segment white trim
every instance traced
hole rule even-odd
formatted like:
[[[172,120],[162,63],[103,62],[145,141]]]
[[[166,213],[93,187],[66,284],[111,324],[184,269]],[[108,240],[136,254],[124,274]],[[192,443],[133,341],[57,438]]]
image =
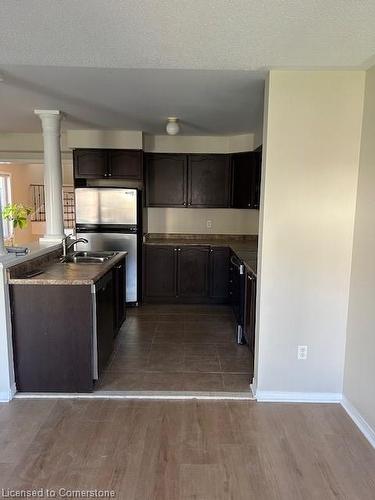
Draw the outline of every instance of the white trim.
[[[15,384],[12,384],[11,389],[10,387],[9,391],[4,391],[0,392],[0,402],[8,402],[12,400],[15,397],[16,391],[17,393]]]
[[[211,392],[199,391],[195,392],[181,391],[99,391],[92,393],[17,393],[15,396],[16,399],[102,399],[139,400],[255,400],[251,392]]]
[[[250,387],[251,391],[254,396],[255,400],[256,399],[257,391],[257,381],[255,377],[253,377],[251,384],[250,382]]]
[[[342,399],[342,393],[331,393],[309,392],[310,393],[302,392],[293,392],[271,391],[262,391],[258,389],[256,392],[256,398],[258,402],[289,402],[312,403],[340,403]]]
[[[9,402],[10,400],[10,392],[9,392],[4,391],[0,392],[0,403]]]
[[[372,446],[375,448],[375,431],[363,417],[360,413],[344,395],[342,398],[341,405],[345,410],[349,416]]]

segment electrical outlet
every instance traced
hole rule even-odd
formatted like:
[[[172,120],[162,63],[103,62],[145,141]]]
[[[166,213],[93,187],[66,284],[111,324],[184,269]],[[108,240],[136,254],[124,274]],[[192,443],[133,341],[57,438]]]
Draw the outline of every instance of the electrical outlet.
[[[207,228],[210,229],[212,228],[212,220],[207,220],[206,225]]]
[[[297,359],[300,360],[306,360],[307,358],[307,353],[308,349],[307,345],[298,345],[297,348]]]

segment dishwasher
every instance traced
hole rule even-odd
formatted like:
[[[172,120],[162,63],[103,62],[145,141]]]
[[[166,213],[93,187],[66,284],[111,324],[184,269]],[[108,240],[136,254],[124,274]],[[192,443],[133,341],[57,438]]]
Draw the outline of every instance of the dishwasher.
[[[232,254],[230,260],[230,295],[232,308],[235,316],[236,324],[236,329],[235,331],[237,343],[242,345],[244,342],[243,334],[244,328],[244,311],[245,289],[245,269],[241,260],[234,254]]]

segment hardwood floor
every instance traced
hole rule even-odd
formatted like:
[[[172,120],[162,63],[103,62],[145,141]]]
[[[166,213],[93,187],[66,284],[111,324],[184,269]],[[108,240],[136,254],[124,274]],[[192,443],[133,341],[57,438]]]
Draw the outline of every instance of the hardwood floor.
[[[253,361],[248,346],[236,344],[234,317],[230,307],[210,305],[144,305],[143,307],[128,310],[128,317],[117,338],[115,348],[110,362],[95,389],[110,391],[204,391],[227,392],[250,392],[249,385],[252,379]]]
[[[218,402],[190,401],[178,402],[95,400],[15,400],[8,404],[0,404],[0,488],[21,489],[43,488],[90,489],[115,490],[118,500],[183,500],[187,499],[206,500],[303,500],[318,499],[375,500],[375,452],[339,405],[303,404],[264,404],[252,402]]]

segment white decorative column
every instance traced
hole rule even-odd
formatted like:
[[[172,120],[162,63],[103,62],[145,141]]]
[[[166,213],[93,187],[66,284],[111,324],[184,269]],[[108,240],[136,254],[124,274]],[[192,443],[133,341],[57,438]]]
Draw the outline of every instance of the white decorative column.
[[[62,191],[62,169],[60,143],[60,125],[61,113],[57,110],[35,110],[34,113],[40,117],[42,124],[44,148],[44,181],[45,203],[46,225],[46,235],[40,240],[43,242],[61,241],[64,236],[63,196]]]

